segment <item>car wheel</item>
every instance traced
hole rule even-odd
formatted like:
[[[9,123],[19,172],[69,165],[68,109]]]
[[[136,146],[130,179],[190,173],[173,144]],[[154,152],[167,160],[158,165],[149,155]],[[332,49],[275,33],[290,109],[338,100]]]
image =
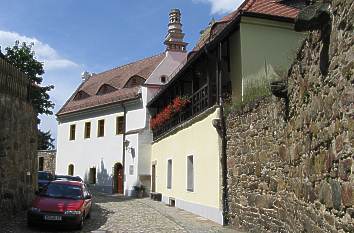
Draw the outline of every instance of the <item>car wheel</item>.
[[[28,220],[27,221],[27,226],[29,227],[33,227],[34,225],[34,223],[32,221]]]
[[[80,222],[77,227],[78,230],[81,230],[83,227],[84,223],[85,213],[83,213],[81,217]]]

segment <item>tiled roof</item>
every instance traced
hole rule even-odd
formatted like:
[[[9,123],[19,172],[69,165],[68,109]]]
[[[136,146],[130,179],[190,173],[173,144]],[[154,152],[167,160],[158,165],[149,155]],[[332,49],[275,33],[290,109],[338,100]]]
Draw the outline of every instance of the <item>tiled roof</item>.
[[[294,2],[300,3],[301,2],[305,2],[305,0],[245,0],[236,10],[225,16],[221,19],[217,21],[209,28],[205,29],[196,45],[193,49],[188,56],[188,60],[181,65],[181,66],[177,68],[177,71],[173,72],[171,79],[175,79],[178,74],[194,57],[198,55],[199,51],[205,46],[211,42],[226,29],[226,27],[233,23],[242,15],[247,15],[261,17],[273,17],[277,20],[294,21],[296,17],[300,11],[298,8],[290,6],[290,4],[285,4],[285,2],[289,3]],[[159,93],[152,99],[148,105],[152,104],[160,95],[168,89],[169,85],[173,85],[171,80],[165,87],[161,89]]]
[[[57,114],[58,116],[94,107],[128,100],[137,98],[139,95],[139,87],[124,88],[124,86],[131,77],[135,76],[139,76],[146,80],[162,60],[165,56],[165,52],[157,55],[118,67],[92,76],[78,87],[78,88],[74,93],[59,111]],[[102,95],[96,95],[97,92],[103,84],[108,84],[118,90]],[[78,100],[74,100],[74,98],[79,91],[83,91],[89,95],[89,97]]]
[[[288,20],[294,20],[299,12],[299,8],[292,7],[283,3],[285,1],[277,0],[245,0],[240,6],[239,8],[214,23],[210,30],[206,30],[206,32],[202,34],[200,39],[193,50],[196,51],[203,47],[206,44],[212,40],[219,34],[222,32],[225,27],[242,14],[256,14],[260,16],[271,16],[281,18]]]

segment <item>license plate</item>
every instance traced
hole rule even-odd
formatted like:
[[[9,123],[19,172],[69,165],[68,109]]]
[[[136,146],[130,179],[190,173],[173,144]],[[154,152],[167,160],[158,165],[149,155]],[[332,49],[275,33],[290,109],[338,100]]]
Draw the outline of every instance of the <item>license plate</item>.
[[[48,217],[47,215],[43,217],[45,218],[43,219],[50,221],[61,221],[62,219],[62,217],[60,216],[53,216],[49,215]]]

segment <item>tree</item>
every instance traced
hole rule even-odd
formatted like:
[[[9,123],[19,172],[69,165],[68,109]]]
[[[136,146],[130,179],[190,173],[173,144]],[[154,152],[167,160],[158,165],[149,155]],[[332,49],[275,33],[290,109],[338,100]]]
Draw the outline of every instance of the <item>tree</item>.
[[[41,123],[38,115],[42,114],[51,115],[53,114],[52,110],[54,106],[54,104],[50,99],[48,92],[54,88],[54,85],[44,86],[40,86],[43,80],[42,76],[44,73],[43,63],[39,62],[35,57],[35,53],[33,50],[34,43],[27,44],[26,42],[20,43],[18,40],[13,47],[8,47],[4,50],[7,52],[3,55],[6,61],[18,68],[21,71],[26,74],[29,79],[31,83],[31,87],[29,91],[30,99],[33,106],[37,114],[37,124]],[[42,148],[47,149],[53,148],[53,144],[54,139],[51,138],[50,131],[46,132],[39,130],[38,135],[39,140],[38,143],[38,148]],[[48,148],[44,147],[48,145]],[[42,140],[47,140],[45,142]]]
[[[38,130],[38,144],[37,149],[39,150],[43,150],[54,149],[54,143],[53,145],[54,140],[55,139],[51,138],[51,133],[50,131],[44,132],[39,129]]]

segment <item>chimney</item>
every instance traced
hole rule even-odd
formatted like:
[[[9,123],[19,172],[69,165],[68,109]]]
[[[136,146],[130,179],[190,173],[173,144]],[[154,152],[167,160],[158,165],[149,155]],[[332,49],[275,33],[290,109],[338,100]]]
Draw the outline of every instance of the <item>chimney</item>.
[[[164,43],[166,46],[166,51],[185,52],[186,52],[186,47],[188,43],[184,42],[183,40],[185,35],[182,31],[181,16],[180,10],[178,9],[172,9],[169,15],[168,33],[165,39]]]
[[[87,71],[83,71],[85,72],[81,73],[81,77],[83,82],[87,80],[96,73],[91,73]]]

